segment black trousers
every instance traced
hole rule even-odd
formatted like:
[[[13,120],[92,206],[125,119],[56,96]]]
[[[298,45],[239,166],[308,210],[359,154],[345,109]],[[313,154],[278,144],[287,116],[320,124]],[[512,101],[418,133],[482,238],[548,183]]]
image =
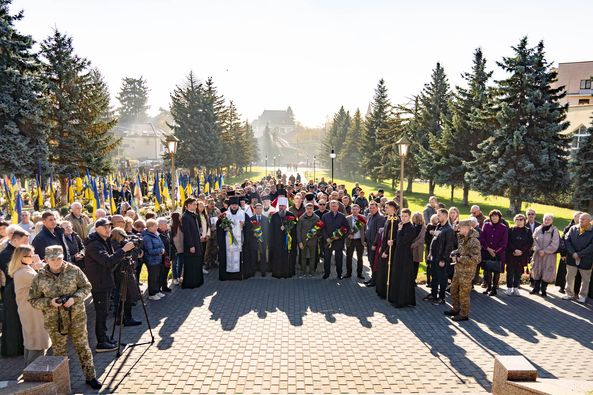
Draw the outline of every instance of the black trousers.
[[[165,267],[164,265],[160,265],[159,282],[159,289],[162,290],[168,288],[168,276],[170,269],[170,267]]]
[[[113,290],[94,290],[91,292],[93,299],[93,303],[95,310],[95,332],[98,343],[106,342],[109,338],[107,335],[107,326],[106,322],[110,304],[110,298]]]
[[[342,276],[343,256],[343,246],[341,245],[336,247],[332,245],[330,248],[325,247],[324,264],[324,274],[329,276],[331,271],[331,259],[333,251],[335,251],[335,256],[336,272],[338,276]]]
[[[431,293],[434,298],[445,299],[445,294],[448,283],[448,274],[447,265],[441,268],[438,262],[431,262],[432,276],[431,289]]]
[[[355,250],[357,255],[357,274],[362,276],[363,268],[363,260],[364,246],[361,239],[351,239],[346,251],[346,261],[347,275],[352,275],[352,271],[353,257]]]
[[[149,297],[159,293],[160,289],[160,277],[161,269],[162,265],[147,265],[148,271],[148,287]]]

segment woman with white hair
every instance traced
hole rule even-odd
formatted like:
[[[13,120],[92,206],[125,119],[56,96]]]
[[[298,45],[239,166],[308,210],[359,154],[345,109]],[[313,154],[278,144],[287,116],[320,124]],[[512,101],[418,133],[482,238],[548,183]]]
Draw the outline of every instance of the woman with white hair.
[[[556,256],[560,241],[560,235],[558,230],[553,224],[554,218],[552,214],[544,214],[543,220],[543,224],[536,228],[533,234],[533,260],[531,274],[533,281],[534,279],[532,294],[539,294],[541,290],[541,296],[547,297],[547,285],[554,282],[556,278]]]

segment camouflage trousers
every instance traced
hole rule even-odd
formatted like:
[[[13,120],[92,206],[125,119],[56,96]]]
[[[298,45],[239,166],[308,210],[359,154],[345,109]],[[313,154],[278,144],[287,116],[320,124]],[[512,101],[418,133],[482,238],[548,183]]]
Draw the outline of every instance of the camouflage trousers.
[[[211,237],[206,243],[206,248],[205,252],[204,261],[205,265],[209,267],[215,267],[217,262],[218,254],[218,246],[217,242],[216,237]]]
[[[57,314],[55,316],[57,320],[46,320],[46,327],[52,343],[53,355],[58,356],[64,356],[68,357],[68,349],[67,342],[69,336],[71,338],[74,348],[78,356],[86,381],[96,377],[92,354],[88,342],[87,319],[86,312],[81,309],[76,309],[71,315],[60,307],[61,325],[58,325]]]
[[[472,288],[472,282],[475,273],[474,270],[469,271],[467,270],[455,270],[450,289],[451,293],[452,304],[453,310],[461,312],[459,314],[464,317],[468,317],[470,305],[470,296]]]

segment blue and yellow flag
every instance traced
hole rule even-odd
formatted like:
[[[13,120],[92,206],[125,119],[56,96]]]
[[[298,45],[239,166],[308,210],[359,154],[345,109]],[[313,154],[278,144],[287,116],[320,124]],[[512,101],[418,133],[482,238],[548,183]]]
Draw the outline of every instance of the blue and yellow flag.
[[[160,190],[160,186],[158,174],[157,172],[154,179],[153,190],[155,208],[155,212],[160,212],[161,210],[160,205],[162,204],[162,200]]]

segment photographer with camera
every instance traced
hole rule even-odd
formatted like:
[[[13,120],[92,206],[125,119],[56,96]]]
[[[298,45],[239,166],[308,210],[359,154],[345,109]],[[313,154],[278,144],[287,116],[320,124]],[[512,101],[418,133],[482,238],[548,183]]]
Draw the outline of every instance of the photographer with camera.
[[[134,243],[130,242],[125,243],[121,248],[114,248],[111,241],[111,222],[105,218],[101,218],[95,222],[95,232],[90,234],[88,238],[85,242],[85,265],[86,273],[92,286],[93,303],[96,315],[95,324],[95,329],[97,340],[96,352],[103,352],[114,351],[118,348],[113,339],[107,336],[107,328],[106,324],[107,316],[110,304],[110,298],[115,287],[114,272],[119,264],[124,260],[124,255],[134,249]]]
[[[124,229],[119,227],[114,227],[111,233],[111,239],[114,249],[122,248],[130,241],[135,244],[135,248],[131,251],[125,254],[120,266],[114,272],[114,276],[116,288],[120,291],[117,295],[115,314],[115,320],[117,326],[121,324],[121,312],[120,299],[125,280],[125,294],[123,322],[123,326],[136,326],[141,325],[141,322],[134,319],[132,315],[132,306],[140,299],[140,295],[135,276],[135,268],[137,263],[138,257],[143,254],[141,245],[139,243],[142,239],[128,236]]]
[[[59,246],[48,246],[44,252],[47,265],[39,271],[32,281],[28,299],[33,307],[42,311],[44,316],[44,325],[47,330],[52,342],[53,354],[57,356],[68,356],[67,339],[70,337],[80,361],[85,377],[86,383],[94,389],[101,389],[101,383],[97,380],[91,351],[88,342],[87,319],[84,300],[91,291],[91,285],[82,270],[73,264],[64,261],[63,248]]]

